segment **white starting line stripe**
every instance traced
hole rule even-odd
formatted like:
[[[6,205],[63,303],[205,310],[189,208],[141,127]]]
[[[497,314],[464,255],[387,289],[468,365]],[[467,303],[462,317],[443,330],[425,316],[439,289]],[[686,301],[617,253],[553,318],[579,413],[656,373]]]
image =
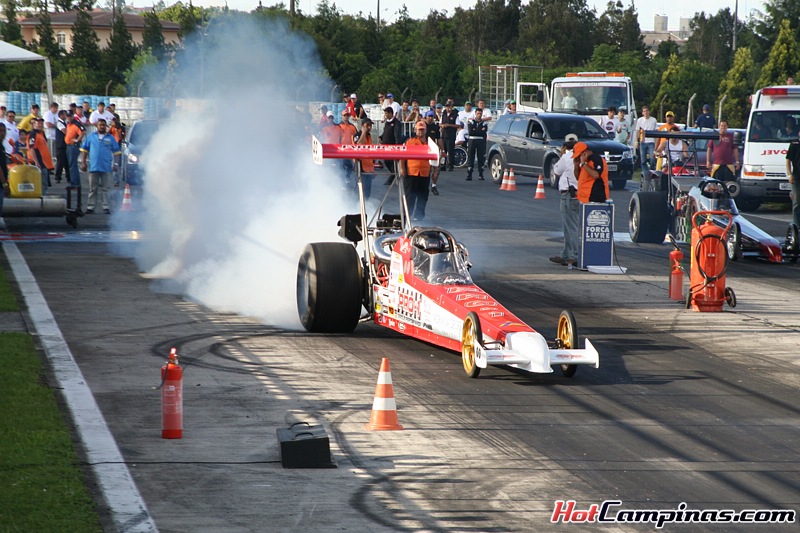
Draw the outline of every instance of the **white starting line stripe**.
[[[153,533],[158,531],[122,457],[121,453],[79,368],[32,273],[16,245],[12,242],[5,242],[3,248],[15,278],[24,298],[31,320],[63,394],[89,462],[92,466],[96,480],[118,531],[122,533]]]

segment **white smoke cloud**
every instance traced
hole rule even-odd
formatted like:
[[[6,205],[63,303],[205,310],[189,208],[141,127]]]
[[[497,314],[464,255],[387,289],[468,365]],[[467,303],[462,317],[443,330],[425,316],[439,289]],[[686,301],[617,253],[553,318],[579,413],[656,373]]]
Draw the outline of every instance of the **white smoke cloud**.
[[[244,314],[281,327],[299,328],[295,297],[296,262],[306,242],[338,241],[336,220],[355,208],[342,192],[341,179],[327,168],[312,163],[310,142],[304,139],[304,122],[311,118],[297,113],[295,105],[307,110],[308,102],[295,102],[295,97],[329,87],[331,83],[317,73],[322,72],[312,40],[291,32],[280,22],[258,27],[252,22],[227,22],[212,26],[202,44],[206,48],[202,63],[187,64],[180,83],[201,84],[207,97],[203,111],[176,110],[155,135],[143,154],[144,188],[142,203],[145,209],[143,242],[136,247],[135,258],[139,267],[154,276],[170,278],[183,294],[216,310]]]

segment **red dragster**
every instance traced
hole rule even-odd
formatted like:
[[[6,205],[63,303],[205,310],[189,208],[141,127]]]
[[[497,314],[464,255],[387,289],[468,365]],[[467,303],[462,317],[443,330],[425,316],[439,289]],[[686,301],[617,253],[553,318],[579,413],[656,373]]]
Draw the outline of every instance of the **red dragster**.
[[[467,249],[446,230],[438,227],[412,227],[400,180],[396,180],[400,214],[378,216],[384,206],[382,202],[374,216],[375,226],[368,225],[361,179],[357,174],[362,213],[341,217],[339,234],[351,243],[313,243],[306,246],[298,264],[297,287],[298,312],[303,326],[310,332],[351,332],[361,320],[369,320],[409,336],[461,353],[464,368],[469,377],[477,377],[481,369],[489,365],[509,365],[529,372],[550,373],[555,365],[567,376],[573,376],[579,364],[599,367],[599,354],[587,338],[585,348],[579,348],[577,328],[571,311],[563,311],[559,318],[555,340],[548,341],[471,281]],[[365,158],[438,160],[439,152],[434,143],[428,146],[387,148],[368,145],[324,145],[314,139],[315,160],[319,162],[326,158],[354,158]]]

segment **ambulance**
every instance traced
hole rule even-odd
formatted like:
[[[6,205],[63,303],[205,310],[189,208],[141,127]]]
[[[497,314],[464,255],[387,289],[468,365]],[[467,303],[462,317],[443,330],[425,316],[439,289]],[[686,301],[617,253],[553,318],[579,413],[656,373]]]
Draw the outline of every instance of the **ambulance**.
[[[786,174],[786,155],[790,141],[798,139],[798,125],[800,125],[800,86],[767,86],[751,96],[752,105],[747,128],[747,132],[742,161],[743,165],[740,180],[741,191],[736,200],[737,207],[746,210],[756,210],[763,202],[790,202],[791,187]]]

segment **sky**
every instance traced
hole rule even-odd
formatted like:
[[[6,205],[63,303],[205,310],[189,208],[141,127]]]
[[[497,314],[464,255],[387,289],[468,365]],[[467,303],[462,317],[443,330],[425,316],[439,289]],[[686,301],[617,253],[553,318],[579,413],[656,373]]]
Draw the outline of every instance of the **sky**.
[[[639,22],[641,30],[654,30],[654,18],[656,14],[669,16],[668,29],[678,29],[679,19],[683,17],[691,18],[697,11],[702,10],[709,14],[715,14],[721,9],[727,7],[734,10],[735,0],[706,0],[702,3],[695,0],[672,0],[668,2],[657,2],[641,0],[635,3],[639,16]],[[411,17],[417,19],[425,18],[433,5],[439,10],[453,11],[455,7],[469,8],[475,5],[475,0],[438,0],[434,2],[415,0],[380,0],[381,19],[391,21],[403,4],[407,6]],[[378,0],[367,1],[363,0],[336,0],[332,2],[345,13],[356,14],[363,11],[365,15],[376,13]],[[763,11],[764,0],[739,0],[739,19],[746,19],[753,8]],[[227,0],[228,6],[233,9],[249,11],[258,6],[258,0]],[[296,0],[296,6],[305,13],[315,14],[318,6],[318,0]],[[589,7],[594,8],[599,16],[605,9],[608,0],[587,0]],[[207,7],[224,5],[225,0],[193,0],[193,4]],[[288,6],[290,0],[261,0],[264,6],[275,5],[281,1]],[[630,6],[630,0],[622,0],[625,7]]]

